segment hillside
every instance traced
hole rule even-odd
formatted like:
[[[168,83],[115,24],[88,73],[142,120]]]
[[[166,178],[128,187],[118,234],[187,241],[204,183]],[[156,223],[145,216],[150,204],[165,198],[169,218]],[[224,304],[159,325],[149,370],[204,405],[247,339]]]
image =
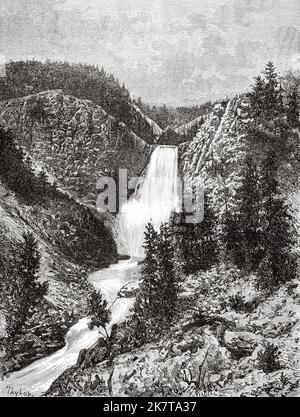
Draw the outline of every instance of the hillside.
[[[15,134],[18,145],[22,146],[41,168],[54,177],[58,184],[73,195],[81,198],[94,206],[97,194],[96,185],[97,181],[103,176],[110,176],[117,179],[119,168],[126,168],[129,176],[138,176],[143,170],[148,160],[152,147],[145,142],[128,129],[124,123],[118,121],[93,102],[79,99],[73,96],[64,94],[61,90],[43,92],[29,96],[0,102],[0,123]]]
[[[110,231],[99,217],[96,211],[81,204],[57,188],[55,184],[50,182],[45,172],[36,173],[30,157],[16,146],[13,135],[0,128],[0,228],[1,242],[0,246],[1,330],[1,344],[4,350],[1,367],[3,372],[19,368],[38,358],[58,349],[64,345],[64,337],[70,326],[77,320],[86,315],[86,301],[91,291],[86,279],[89,272],[105,267],[118,260],[117,249]],[[7,319],[17,318],[18,302],[14,299],[19,280],[22,275],[26,243],[31,235],[37,244],[38,267],[37,275],[41,283],[47,283],[47,293],[25,322],[16,332],[12,351],[8,351],[5,341]],[[29,251],[26,256],[30,258],[34,254]]]
[[[33,206],[22,204],[10,190],[0,181],[0,234],[1,238],[0,251],[0,262],[1,266],[0,277],[0,287],[1,291],[0,302],[0,314],[1,328],[0,332],[1,348],[1,374],[21,367],[60,348],[64,345],[64,338],[70,326],[77,320],[86,315],[86,301],[90,292],[90,288],[86,281],[87,273],[93,266],[89,265],[88,256],[93,255],[87,247],[81,254],[88,259],[79,260],[78,255],[66,245],[72,234],[87,233],[79,223],[69,217],[64,223],[60,220],[63,213],[56,204],[46,209],[38,205]],[[11,309],[15,306],[10,296],[10,289],[17,271],[18,254],[23,246],[23,234],[30,232],[35,236],[41,256],[39,271],[39,276],[42,282],[48,282],[48,292],[44,300],[23,329],[18,332],[12,352],[8,352],[2,343],[6,333],[6,326],[5,315],[12,314]],[[115,253],[115,257],[110,256],[98,261],[98,265],[112,261],[118,257]],[[84,213],[84,209],[77,205],[75,216],[79,216]]]
[[[136,107],[131,99],[130,94],[123,83],[122,87],[113,74],[109,74],[103,69],[92,65],[74,64],[70,64],[66,62],[55,62],[47,61],[43,63],[35,60],[29,61],[17,61],[6,64],[4,73],[5,77],[0,78],[0,99],[1,101],[39,93],[46,90],[54,90],[61,89],[66,94],[73,95],[80,99],[90,100],[101,107],[109,114],[119,121],[124,123],[137,135],[149,143],[154,143],[159,135],[160,131],[157,125],[142,113],[140,109]]]

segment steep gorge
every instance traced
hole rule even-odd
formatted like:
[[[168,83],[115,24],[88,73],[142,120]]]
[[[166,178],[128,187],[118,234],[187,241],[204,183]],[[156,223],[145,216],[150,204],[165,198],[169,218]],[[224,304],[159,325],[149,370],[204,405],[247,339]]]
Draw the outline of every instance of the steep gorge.
[[[262,294],[257,290],[255,274],[242,275],[236,266],[221,263],[209,270],[186,276],[182,288],[179,320],[159,340],[133,348],[126,334],[126,323],[116,328],[111,342],[115,343],[111,356],[107,356],[101,339],[79,357],[77,364],[64,372],[52,385],[46,396],[179,396],[265,396],[296,395],[299,385],[298,369],[299,365],[298,345],[299,321],[297,304],[299,300],[299,278],[269,294]],[[241,173],[247,152],[246,143],[248,126],[251,121],[248,96],[241,96],[226,102],[217,103],[202,125],[193,141],[179,145],[180,169],[187,186],[197,186],[203,179],[211,198],[216,215],[221,218],[226,210],[233,213],[238,203],[237,192],[241,183]],[[262,359],[270,343],[279,351],[277,371],[265,370]],[[296,189],[292,181],[287,183],[290,193]],[[240,305],[234,305],[234,300],[242,300]]]
[[[87,274],[100,268],[107,267],[118,260],[117,249],[112,234],[114,227],[114,217],[109,215],[102,216],[97,212],[95,204],[97,195],[96,182],[104,175],[117,179],[119,167],[128,169],[128,176],[138,176],[146,165],[153,148],[128,129],[124,123],[107,114],[101,107],[92,102],[64,94],[61,90],[42,92],[34,95],[12,99],[0,102],[0,125],[14,137],[15,145],[24,151],[27,159],[14,165],[20,180],[19,185],[23,180],[24,190],[20,192],[30,201],[20,201],[20,196],[10,189],[2,177],[0,184],[0,233],[8,256],[1,257],[1,285],[5,285],[7,263],[6,259],[14,259],[16,246],[22,243],[22,234],[30,232],[37,240],[41,257],[40,276],[49,283],[49,290],[44,304],[39,314],[35,314],[26,333],[22,334],[15,348],[14,358],[7,360],[4,349],[2,353],[1,368],[4,373],[21,367],[64,346],[64,337],[70,326],[79,318],[86,315],[86,301],[92,288],[87,282]],[[36,180],[45,186],[45,196],[36,200],[33,195]],[[5,335],[5,314],[3,309],[0,313],[0,336]],[[33,170],[34,176],[22,177],[23,163],[25,172]],[[14,172],[3,175],[9,180],[9,176]]]

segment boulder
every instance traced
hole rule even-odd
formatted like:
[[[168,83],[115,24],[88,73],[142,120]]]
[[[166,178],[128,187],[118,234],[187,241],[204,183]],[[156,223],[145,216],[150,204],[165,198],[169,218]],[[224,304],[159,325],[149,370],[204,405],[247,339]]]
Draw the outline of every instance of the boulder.
[[[241,331],[237,332],[226,330],[224,336],[224,342],[225,346],[232,354],[236,359],[240,359],[244,357],[251,356],[253,352],[258,345],[262,341],[262,337],[253,333]]]

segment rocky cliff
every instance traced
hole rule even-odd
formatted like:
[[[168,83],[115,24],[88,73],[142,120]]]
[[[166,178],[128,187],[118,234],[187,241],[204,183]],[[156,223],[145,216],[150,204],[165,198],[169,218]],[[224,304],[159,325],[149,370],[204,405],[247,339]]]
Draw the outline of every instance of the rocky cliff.
[[[240,184],[240,173],[246,153],[245,144],[245,132],[249,119],[247,111],[249,104],[245,97],[237,97],[227,102],[221,102],[216,104],[213,110],[207,117],[205,122],[198,131],[194,139],[189,143],[180,145],[181,163],[181,167],[183,178],[186,184],[198,183],[200,180],[204,182],[205,187],[212,197],[212,204],[217,210],[225,207],[225,199],[229,204],[233,203],[236,190]]]
[[[179,146],[180,170],[186,187],[192,187],[202,181],[209,196],[216,215],[222,217],[226,206],[229,211],[234,211],[238,205],[237,190],[241,187],[242,177],[242,172],[245,166],[245,159],[250,151],[254,160],[259,160],[266,149],[255,149],[255,141],[249,146],[252,140],[249,131],[253,122],[250,99],[249,95],[244,94],[227,101],[223,101],[216,103],[212,111],[207,115],[203,124],[192,141],[184,143]],[[281,166],[278,174],[281,189],[289,200],[300,188],[299,175],[299,159],[297,159],[297,144],[296,150],[290,152],[290,156],[285,159],[284,151],[276,150],[282,153]],[[290,138],[285,140],[299,144],[299,130],[290,131]],[[258,134],[272,136],[272,131],[275,123],[271,123],[267,130],[258,128]],[[294,200],[295,206],[299,211],[299,201]]]
[[[152,147],[127,128],[125,124],[106,113],[101,107],[90,101],[78,99],[74,96],[63,94],[61,90],[43,92],[29,96],[0,102],[0,122],[5,128],[13,131],[18,144],[24,148],[40,168],[48,172],[60,186],[89,203],[94,204],[96,197],[96,183],[102,175],[117,178],[118,169],[123,168],[128,169],[128,176],[138,176],[146,166]]]

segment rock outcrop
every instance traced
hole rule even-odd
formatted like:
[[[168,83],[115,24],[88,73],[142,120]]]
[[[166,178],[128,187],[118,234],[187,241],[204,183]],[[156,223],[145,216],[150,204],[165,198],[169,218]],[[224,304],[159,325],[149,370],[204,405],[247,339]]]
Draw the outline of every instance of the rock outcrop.
[[[7,129],[12,130],[16,137],[18,144],[24,148],[37,164],[40,170],[44,170],[51,175],[58,184],[74,195],[91,204],[95,204],[97,192],[96,185],[101,176],[109,176],[116,179],[118,175],[118,169],[123,168],[128,170],[128,176],[138,176],[144,169],[153,148],[127,128],[125,124],[106,113],[101,107],[90,101],[77,99],[73,96],[65,94],[60,90],[42,92],[38,94],[0,102],[0,123]]]

